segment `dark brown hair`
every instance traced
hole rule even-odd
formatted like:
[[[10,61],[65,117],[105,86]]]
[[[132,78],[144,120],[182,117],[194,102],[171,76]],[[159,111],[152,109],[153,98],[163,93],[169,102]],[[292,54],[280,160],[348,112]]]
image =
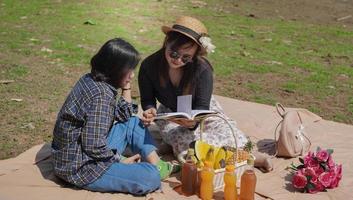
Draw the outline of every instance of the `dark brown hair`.
[[[120,87],[121,81],[126,73],[130,70],[134,70],[139,62],[140,58],[139,54],[135,48],[129,43],[120,38],[115,38],[106,42],[100,49],[97,54],[92,57],[91,62],[91,75],[95,81],[103,81],[108,83],[116,88]]]
[[[160,51],[162,57],[160,62],[158,66],[159,77],[161,86],[166,87],[167,82],[169,79],[169,65],[165,57],[164,53],[166,49],[166,45],[171,45],[171,49],[177,50],[182,46],[186,44],[190,44],[190,46],[197,44],[194,40],[178,32],[170,31],[172,32],[167,33],[163,46]],[[192,62],[186,63],[183,67],[183,75],[182,79],[184,79],[179,83],[183,82],[182,88],[183,90],[183,94],[191,94],[194,88],[193,89],[195,74],[197,69],[196,67],[200,61],[201,57],[201,52],[198,44],[198,48],[195,53],[192,59]]]

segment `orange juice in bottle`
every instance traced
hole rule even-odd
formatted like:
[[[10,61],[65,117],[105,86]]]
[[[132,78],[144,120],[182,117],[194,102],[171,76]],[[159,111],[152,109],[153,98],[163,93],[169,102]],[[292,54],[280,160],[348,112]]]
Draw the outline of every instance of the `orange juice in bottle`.
[[[224,199],[227,200],[237,200],[238,198],[236,183],[235,166],[232,164],[226,166],[226,170],[224,176],[224,181],[225,185],[224,190]]]
[[[200,198],[203,200],[210,200],[212,199],[214,190],[213,185],[214,172],[212,162],[208,161],[205,161],[204,166],[201,172],[200,173],[201,184],[200,185]]]
[[[254,159],[251,155],[250,157],[247,162],[248,162],[248,167],[242,175],[241,177],[240,196],[240,200],[254,200],[255,194],[256,181],[256,177],[255,172],[253,167],[254,163]]]
[[[182,186],[182,193],[188,196],[195,194],[196,190],[196,186],[197,174],[198,174],[196,164],[196,158],[194,154],[194,149],[189,149],[187,154],[186,161],[183,165],[182,168],[182,174],[181,178]]]

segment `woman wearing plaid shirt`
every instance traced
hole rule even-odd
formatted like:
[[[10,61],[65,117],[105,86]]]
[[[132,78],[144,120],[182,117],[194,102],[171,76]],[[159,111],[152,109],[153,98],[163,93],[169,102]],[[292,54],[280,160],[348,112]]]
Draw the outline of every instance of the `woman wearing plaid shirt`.
[[[137,110],[137,106],[131,103],[130,82],[134,75],[134,70],[139,61],[139,55],[133,46],[121,39],[117,38],[107,41],[91,60],[91,72],[81,77],[68,96],[58,115],[53,133],[52,150],[55,174],[67,182],[82,188],[94,191],[109,192],[121,192],[142,195],[160,188],[160,180],[169,175],[170,171],[170,164],[160,160],[156,152],[156,148],[150,135],[138,118],[132,116]],[[127,146],[134,152],[134,156],[123,159],[121,154]],[[122,92],[121,97],[116,101],[119,87]],[[140,158],[144,162],[139,162]]]

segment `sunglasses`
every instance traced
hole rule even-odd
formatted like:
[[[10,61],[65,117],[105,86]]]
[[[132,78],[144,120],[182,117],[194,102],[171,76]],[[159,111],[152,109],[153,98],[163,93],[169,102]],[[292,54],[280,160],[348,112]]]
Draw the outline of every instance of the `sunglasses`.
[[[168,54],[170,58],[177,60],[177,59],[181,58],[182,63],[185,64],[191,62],[192,62],[192,57],[189,55],[181,55],[176,51],[169,48],[166,50],[170,53]]]

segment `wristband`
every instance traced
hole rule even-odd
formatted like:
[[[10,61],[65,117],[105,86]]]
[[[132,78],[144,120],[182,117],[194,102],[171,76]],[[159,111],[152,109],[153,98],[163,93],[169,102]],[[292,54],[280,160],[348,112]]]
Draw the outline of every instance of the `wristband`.
[[[123,92],[124,91],[127,90],[131,90],[131,88],[121,88]]]

